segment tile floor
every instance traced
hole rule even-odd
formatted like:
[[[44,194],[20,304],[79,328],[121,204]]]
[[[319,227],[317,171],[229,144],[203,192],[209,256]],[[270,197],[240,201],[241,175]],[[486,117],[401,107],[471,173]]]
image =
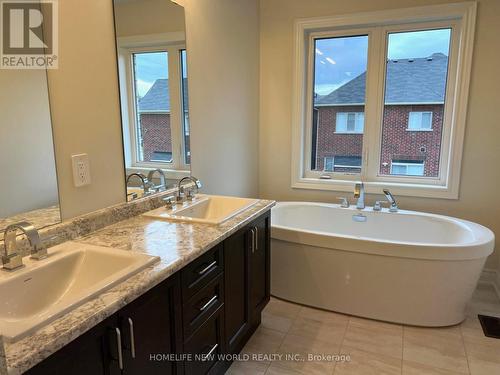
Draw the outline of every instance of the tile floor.
[[[249,341],[241,353],[248,354],[278,354],[291,353],[297,355],[294,359],[307,358],[308,353],[339,355],[348,355],[350,360],[313,358],[313,360],[286,360],[275,357],[266,356],[257,361],[235,362],[227,373],[232,375],[247,374],[255,375],[320,374],[338,375],[353,374],[357,375],[370,374],[440,375],[455,374],[490,375],[500,374],[500,339],[492,339],[484,336],[476,313],[484,313],[500,316],[500,302],[492,286],[480,283],[468,307],[467,318],[461,325],[447,328],[420,328],[380,322],[306,307],[273,298],[264,311],[262,324]]]

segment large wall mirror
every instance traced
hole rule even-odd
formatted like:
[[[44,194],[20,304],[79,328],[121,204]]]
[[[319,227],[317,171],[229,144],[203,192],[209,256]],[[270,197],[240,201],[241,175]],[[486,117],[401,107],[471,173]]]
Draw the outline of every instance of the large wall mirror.
[[[60,214],[55,160],[47,79],[47,74],[45,70],[27,69],[0,69],[0,124],[1,128],[0,147],[0,166],[1,176],[0,197],[0,240],[3,239],[4,229],[11,224],[24,221],[30,222],[38,229],[60,222]]]
[[[114,10],[117,47],[123,139],[127,185],[127,202],[174,187],[179,179],[190,175],[189,109],[187,79],[188,81],[187,62],[188,54],[186,49],[185,34],[184,9],[170,0],[114,0]]]

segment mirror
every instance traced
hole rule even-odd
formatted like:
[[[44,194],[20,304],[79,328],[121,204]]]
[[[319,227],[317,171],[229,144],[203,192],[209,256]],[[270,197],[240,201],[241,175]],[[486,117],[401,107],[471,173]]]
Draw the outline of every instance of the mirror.
[[[124,155],[127,180],[127,202],[174,187],[180,179],[190,175],[189,113],[187,79],[187,54],[185,40],[184,9],[170,0],[114,0],[114,9],[121,108]]]
[[[2,133],[0,140],[0,169],[1,173],[0,198],[0,240],[3,239],[3,230],[10,224],[25,221],[32,223],[38,229],[60,222],[60,214],[56,171],[47,79],[47,71],[42,69],[0,69],[0,121]]]

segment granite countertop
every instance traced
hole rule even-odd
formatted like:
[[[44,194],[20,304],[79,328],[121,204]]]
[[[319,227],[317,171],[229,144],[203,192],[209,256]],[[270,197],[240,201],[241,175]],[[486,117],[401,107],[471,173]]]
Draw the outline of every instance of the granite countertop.
[[[1,372],[11,374],[20,374],[37,364],[120,309],[182,268],[218,243],[222,241],[260,215],[273,207],[275,201],[259,200],[258,203],[222,224],[217,226],[160,221],[140,216],[136,216],[106,227],[74,240],[78,242],[138,252],[160,257],[160,261],[82,305],[30,335],[14,343],[4,343],[5,357],[0,352],[0,363],[6,363],[6,367]]]
[[[4,218],[0,217],[0,240],[2,240],[4,235],[3,229],[12,224],[21,222],[26,221],[31,223],[38,229],[44,228],[51,225],[58,223],[61,221],[60,209],[59,205],[56,205],[48,207],[39,209],[27,212],[20,213],[16,215]]]

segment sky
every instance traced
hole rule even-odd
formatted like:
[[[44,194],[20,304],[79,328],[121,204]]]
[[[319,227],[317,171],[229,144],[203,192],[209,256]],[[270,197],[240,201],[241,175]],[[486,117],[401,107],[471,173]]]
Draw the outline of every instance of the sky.
[[[157,79],[168,79],[168,57],[167,52],[153,52],[149,53],[139,53],[134,55],[135,65],[135,70],[136,92],[139,97],[143,97]]]
[[[326,95],[367,70],[368,36],[350,36],[315,40],[315,92],[321,95]],[[427,57],[435,53],[442,53],[448,56],[451,30],[447,29],[394,33],[389,34],[388,41],[388,59],[396,59]]]
[[[143,97],[151,87],[157,79],[168,79],[168,52],[149,52],[147,53],[138,53],[134,55],[135,63],[135,69],[136,91],[139,97]],[[187,73],[186,54],[184,49],[181,53],[182,70],[183,78],[187,78]]]
[[[315,92],[321,95],[326,95],[367,70],[368,36],[350,36],[315,40]],[[388,59],[394,59],[426,57],[438,52],[448,55],[451,30],[447,29],[394,33],[389,34],[388,41]],[[168,78],[168,52],[135,53],[135,67],[136,89],[139,96],[143,97],[156,80]],[[186,54],[182,53],[183,76],[186,77]]]

